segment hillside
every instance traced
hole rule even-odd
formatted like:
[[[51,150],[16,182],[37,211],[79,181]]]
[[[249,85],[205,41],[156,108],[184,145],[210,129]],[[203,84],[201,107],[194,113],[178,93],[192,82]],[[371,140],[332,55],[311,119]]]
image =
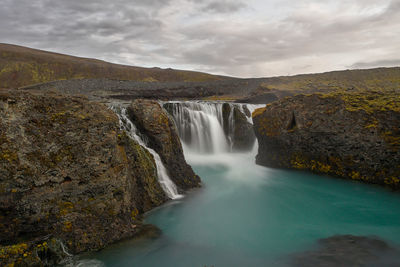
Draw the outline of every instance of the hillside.
[[[381,68],[357,70],[350,70],[336,71],[314,74],[306,74],[291,76],[287,76],[268,78],[263,81],[262,86],[266,88],[280,90],[297,91],[301,92],[308,91],[312,92],[317,91],[353,90],[357,91],[372,90],[381,90],[383,89],[391,91],[400,87],[400,67],[394,67],[392,68]]]
[[[175,81],[211,81],[224,79],[228,77],[217,76],[199,72],[154,68],[146,68],[129,66],[114,64],[99,60],[71,56],[33,49],[14,45],[0,43],[0,88],[14,88],[33,84],[59,80],[90,78],[102,78],[122,80],[143,81],[158,81],[162,82]]]
[[[308,74],[263,78],[240,79],[197,72],[168,69],[136,67],[114,64],[94,59],[81,58],[6,44],[0,44],[0,88],[16,88],[29,85],[29,88],[41,89],[56,88],[64,92],[87,94],[100,94],[105,97],[132,99],[139,97],[170,99],[182,98],[195,99],[203,98],[211,100],[235,100],[239,102],[268,103],[284,96],[306,93],[341,91],[354,92],[371,91],[388,92],[400,90],[400,67],[337,71],[315,74]]]

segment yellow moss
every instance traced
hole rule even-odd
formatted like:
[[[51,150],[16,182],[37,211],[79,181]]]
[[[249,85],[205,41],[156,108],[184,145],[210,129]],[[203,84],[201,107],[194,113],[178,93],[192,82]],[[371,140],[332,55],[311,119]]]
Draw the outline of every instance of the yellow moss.
[[[306,160],[301,157],[302,156],[297,155],[295,156],[291,159],[291,164],[293,168],[298,169],[307,169],[307,164]]]
[[[18,154],[9,150],[2,150],[4,151],[0,151],[0,161],[1,159],[6,160],[11,163],[11,162],[19,160],[18,159]]]
[[[387,177],[384,181],[385,184],[390,185],[399,185],[400,181],[400,178],[396,177],[392,177],[394,176],[391,177]]]
[[[320,162],[317,162],[317,169],[322,172],[327,173],[331,170],[331,166]]]
[[[135,208],[134,208],[131,213],[131,216],[132,220],[136,220],[139,213],[139,211]]]
[[[52,119],[57,119],[55,118],[63,116],[67,113],[65,111],[63,112],[56,113],[52,115]]]
[[[317,160],[308,160],[299,155],[297,155],[291,158],[291,166],[296,169],[309,169],[313,171],[325,173],[329,173],[330,172],[332,167],[328,164],[323,163]]]
[[[0,259],[5,259],[12,258],[19,255],[28,255],[31,253],[27,251],[28,247],[29,246],[25,243],[20,243],[14,245],[3,247],[0,250]]]
[[[74,208],[74,207],[73,203],[69,202],[63,202],[59,204],[60,212],[59,211],[60,216],[65,216],[67,214],[72,212]]]
[[[339,97],[344,101],[346,110],[351,111],[364,111],[370,114],[379,111],[391,111],[400,112],[400,94],[395,92],[391,92],[389,91],[384,93],[371,91],[365,92],[356,92],[354,93],[340,92],[337,91],[332,93],[321,96],[326,98],[331,97]]]
[[[265,106],[264,108],[259,108],[255,110],[254,111],[252,114],[252,118],[254,118],[262,114],[266,111],[266,110]]]
[[[72,231],[72,223],[69,221],[68,221],[64,222],[64,224],[63,231],[68,232]]]
[[[350,174],[351,179],[356,180],[360,180],[361,178],[361,177],[360,173],[356,171],[352,171]]]
[[[162,124],[168,127],[169,125],[169,121],[167,116],[162,113],[161,113],[158,118],[158,123],[161,124]]]
[[[381,136],[387,144],[393,145],[396,146],[400,146],[400,136],[396,135],[394,135],[391,131],[387,131],[382,133],[381,132]]]

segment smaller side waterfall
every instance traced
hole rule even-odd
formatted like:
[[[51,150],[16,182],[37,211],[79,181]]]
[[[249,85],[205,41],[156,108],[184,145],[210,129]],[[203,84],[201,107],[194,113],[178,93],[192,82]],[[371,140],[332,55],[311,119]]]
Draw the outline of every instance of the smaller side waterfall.
[[[153,156],[156,164],[158,180],[162,188],[168,197],[172,199],[177,199],[182,197],[182,195],[178,194],[177,187],[170,178],[166,169],[162,162],[160,157],[158,153],[147,145],[147,144],[144,140],[140,135],[136,127],[129,118],[127,114],[127,108],[122,107],[119,113],[118,110],[119,108],[111,107],[112,110],[116,113],[119,118],[120,124],[120,129],[125,130],[129,137],[137,142],[144,148],[150,152]]]

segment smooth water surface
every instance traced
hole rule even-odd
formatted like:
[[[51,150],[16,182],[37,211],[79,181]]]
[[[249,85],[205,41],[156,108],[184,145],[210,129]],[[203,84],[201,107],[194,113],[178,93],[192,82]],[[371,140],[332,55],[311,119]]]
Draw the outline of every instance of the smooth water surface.
[[[290,254],[312,248],[317,239],[337,234],[374,235],[396,245],[400,244],[400,195],[375,186],[365,185],[360,183],[319,176],[301,172],[280,170],[265,168],[254,164],[254,153],[244,154],[226,154],[198,155],[188,153],[186,157],[203,180],[203,188],[190,193],[184,199],[172,201],[148,214],[145,221],[157,225],[163,232],[162,236],[154,240],[130,241],[123,242],[90,256],[90,258],[100,260],[107,266],[200,266],[286,266],[285,262]]]

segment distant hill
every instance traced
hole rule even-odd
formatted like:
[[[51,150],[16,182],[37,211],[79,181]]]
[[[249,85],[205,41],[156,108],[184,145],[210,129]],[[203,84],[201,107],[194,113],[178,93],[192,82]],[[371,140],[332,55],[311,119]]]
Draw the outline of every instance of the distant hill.
[[[400,88],[400,67],[394,67],[390,68],[378,68],[370,69],[350,70],[336,71],[314,74],[304,74],[292,76],[286,76],[267,78],[263,79],[261,86],[266,89],[299,92],[313,92],[317,91],[321,92],[328,91],[344,90],[348,91],[383,90],[396,90]]]
[[[91,78],[100,78],[135,81],[162,82],[190,81],[194,82],[207,81],[213,81],[226,79],[229,77],[218,76],[199,72],[156,68],[146,68],[114,64],[99,60],[77,57],[34,49],[13,45],[0,43],[0,88],[15,88],[28,85],[60,80]]]
[[[16,88],[31,85],[30,88],[47,88],[56,85],[64,91],[84,93],[102,91],[102,95],[118,95],[125,98],[135,98],[141,96],[156,98],[160,97],[169,98],[190,98],[227,99],[240,101],[265,103],[289,95],[318,92],[325,93],[336,91],[351,91],[355,92],[370,91],[393,91],[400,92],[400,67],[337,71],[315,74],[307,74],[264,78],[242,79],[198,72],[168,69],[135,67],[109,63],[100,60],[76,57],[7,44],[0,44],[0,88]],[[47,82],[59,81],[53,84]]]

